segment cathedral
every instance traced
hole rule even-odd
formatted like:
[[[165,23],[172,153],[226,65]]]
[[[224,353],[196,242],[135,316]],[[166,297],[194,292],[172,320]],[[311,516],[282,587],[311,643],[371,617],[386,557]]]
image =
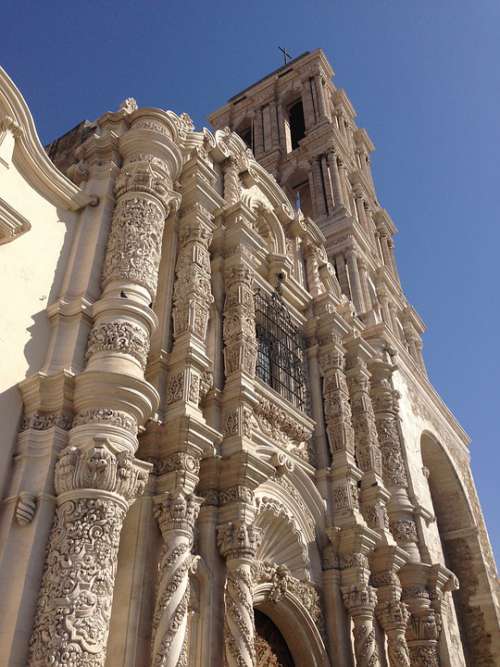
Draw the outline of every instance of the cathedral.
[[[499,608],[496,567],[470,468],[469,438],[429,381],[422,351],[423,321],[403,293],[394,252],[395,224],[378,200],[370,167],[373,146],[345,91],[334,86],[332,67],[319,49],[297,57],[233,97],[210,116],[211,129],[196,130],[188,114],[138,106],[132,97],[94,121],[84,121],[44,149],[26,103],[8,74],[0,68],[0,247],[1,376],[0,665],[11,667],[491,667],[500,664]]]

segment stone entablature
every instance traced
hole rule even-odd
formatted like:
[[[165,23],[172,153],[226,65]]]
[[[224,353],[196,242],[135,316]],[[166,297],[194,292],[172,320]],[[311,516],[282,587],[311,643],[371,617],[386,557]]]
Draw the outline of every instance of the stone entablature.
[[[354,124],[355,113],[345,93],[331,84],[332,71],[321,50],[299,58],[236,98],[215,117],[217,131],[196,131],[188,115],[139,107],[132,97],[94,122],[75,151],[68,182],[38,151],[31,120],[10,82],[0,96],[0,170],[14,153],[44,195],[72,215],[71,253],[61,259],[62,283],[59,299],[47,305],[48,330],[42,364],[19,384],[25,413],[19,421],[12,477],[4,497],[2,564],[16,575],[0,585],[6,605],[0,663],[85,666],[201,664],[255,665],[255,607],[277,624],[297,664],[415,665],[465,664],[451,591],[460,583],[459,623],[468,623],[467,650],[479,651],[476,630],[483,639],[493,626],[493,566],[469,468],[466,438],[433,390],[425,374],[419,338],[424,326],[401,292],[392,245],[395,226],[377,201],[369,167],[370,138]],[[452,473],[457,465],[467,480],[461,507],[470,524],[467,534],[455,533],[431,472],[424,474],[429,442],[416,452],[415,430],[423,428],[441,437],[451,462],[445,482],[459,496]],[[290,327],[274,337],[256,324],[260,296],[275,297]],[[283,112],[301,98],[306,133],[287,154]],[[251,109],[253,114],[255,156],[234,131]],[[295,210],[291,202],[299,175],[310,188],[310,211]],[[472,578],[458,565],[459,582],[441,563],[462,554],[474,570]],[[11,251],[38,233],[37,221],[29,219],[25,234],[5,249]],[[300,356],[286,348],[300,337]],[[290,373],[290,363],[301,363],[301,373]],[[495,651],[493,638],[480,655]],[[302,381],[308,397],[296,391]]]

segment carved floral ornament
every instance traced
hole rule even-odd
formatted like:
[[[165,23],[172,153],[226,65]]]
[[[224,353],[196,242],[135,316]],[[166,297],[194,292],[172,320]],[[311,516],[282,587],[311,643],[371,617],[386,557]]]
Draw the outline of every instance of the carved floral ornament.
[[[133,500],[144,491],[149,476],[150,464],[137,460],[127,451],[118,451],[108,440],[95,438],[93,445],[86,449],[70,446],[63,450],[56,465],[55,484],[57,495],[81,489],[92,489],[110,492],[128,502]]]
[[[184,530],[191,538],[199,511],[204,499],[193,494],[185,494],[181,489],[176,489],[175,491],[166,493],[154,499],[154,510],[155,518],[158,520],[163,537],[167,539],[170,531],[175,530]]]
[[[94,325],[89,335],[88,346],[85,359],[89,359],[95,354],[99,352],[107,351],[130,355],[138,360],[142,368],[145,368],[150,344],[148,333],[141,327],[126,320],[117,320]]]
[[[261,540],[261,531],[253,525],[240,521],[218,525],[217,530],[217,541],[218,547],[222,555],[228,559],[239,559],[246,558],[253,559]]]

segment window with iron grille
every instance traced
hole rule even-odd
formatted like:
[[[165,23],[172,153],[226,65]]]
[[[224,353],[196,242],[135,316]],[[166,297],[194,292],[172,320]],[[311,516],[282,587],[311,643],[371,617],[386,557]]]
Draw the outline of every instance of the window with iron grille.
[[[256,370],[256,375],[287,400],[300,409],[306,411],[308,406],[306,388],[305,341],[300,329],[293,324],[288,310],[279,294],[274,291],[270,296],[260,289],[255,292],[256,332],[258,344],[258,352]]]

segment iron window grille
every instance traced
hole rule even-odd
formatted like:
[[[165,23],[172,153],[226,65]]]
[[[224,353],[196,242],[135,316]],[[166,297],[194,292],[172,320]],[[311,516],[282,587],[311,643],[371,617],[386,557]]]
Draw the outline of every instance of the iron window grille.
[[[258,347],[256,370],[257,376],[292,404],[301,410],[308,411],[308,405],[306,385],[305,340],[299,328],[293,324],[288,310],[281,297],[276,291],[269,295],[259,288],[255,293],[256,332]]]

